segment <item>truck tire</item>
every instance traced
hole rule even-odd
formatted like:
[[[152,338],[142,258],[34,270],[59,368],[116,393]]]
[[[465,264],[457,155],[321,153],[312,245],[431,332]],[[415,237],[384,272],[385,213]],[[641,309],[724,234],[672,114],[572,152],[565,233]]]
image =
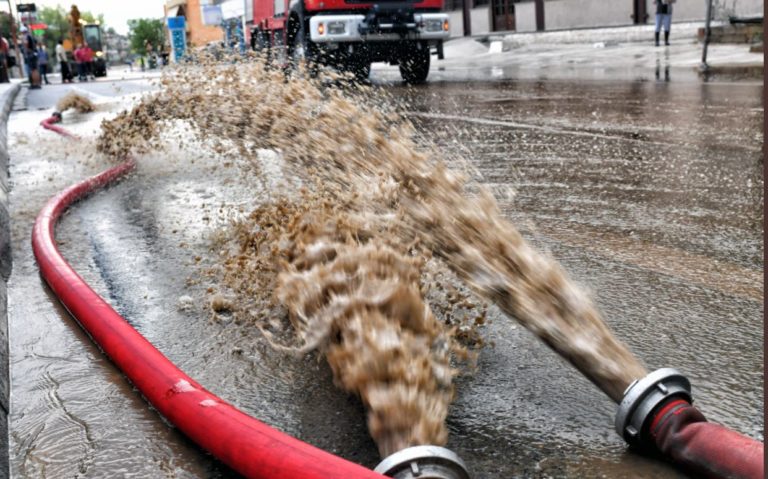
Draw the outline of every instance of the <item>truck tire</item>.
[[[314,44],[308,39],[306,37],[305,29],[298,25],[290,26],[289,29],[295,29],[292,33],[292,40],[289,45],[289,57],[291,61],[297,64],[302,61],[309,63],[314,59]]]
[[[288,48],[288,57],[290,65],[294,70],[298,70],[303,62],[307,74],[311,77],[316,77],[318,73],[318,58],[316,45],[310,40],[306,36],[304,28],[298,26],[293,35],[293,39]]]
[[[262,51],[267,47],[269,42],[268,38],[268,34],[260,28],[253,30],[252,37],[252,49],[258,52]]]
[[[403,58],[400,62],[399,67],[401,75],[404,81],[409,84],[420,84],[425,82],[429,74],[430,60],[430,54],[429,47],[422,45],[418,50],[415,44],[413,48],[406,51]]]

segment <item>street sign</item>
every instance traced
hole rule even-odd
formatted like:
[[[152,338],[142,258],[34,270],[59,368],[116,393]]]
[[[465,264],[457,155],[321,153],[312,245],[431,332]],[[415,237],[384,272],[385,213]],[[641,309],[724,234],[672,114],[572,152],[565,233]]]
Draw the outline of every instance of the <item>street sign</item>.
[[[185,17],[167,17],[167,23],[171,38],[171,45],[174,59],[177,63],[184,55],[186,46]]]
[[[172,47],[175,61],[179,61],[183,57],[186,45],[185,31],[177,29],[171,30],[172,42]]]
[[[43,23],[36,23],[38,24],[33,24],[29,25],[29,29],[34,30],[32,31],[40,30],[44,30],[48,28],[47,24]]]
[[[28,3],[30,4],[18,4],[17,7],[17,11],[20,13],[36,12],[36,4],[32,3]]]
[[[170,30],[177,29],[185,29],[185,17],[181,16],[175,17],[167,17],[167,25]]]

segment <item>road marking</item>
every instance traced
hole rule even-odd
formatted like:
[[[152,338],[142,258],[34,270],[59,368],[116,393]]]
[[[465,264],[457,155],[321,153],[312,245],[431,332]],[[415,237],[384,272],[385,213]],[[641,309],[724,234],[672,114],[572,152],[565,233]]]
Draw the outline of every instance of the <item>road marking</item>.
[[[670,146],[669,141],[656,142],[647,140],[632,138],[616,135],[610,135],[574,130],[531,124],[522,123],[504,120],[461,116],[436,113],[412,112],[406,112],[407,116],[441,120],[459,121],[477,124],[495,126],[502,126],[512,128],[541,131],[547,133],[586,137],[591,138],[599,138],[608,140],[621,141],[646,145]],[[732,147],[739,148],[750,151],[762,151],[761,148],[755,148],[740,144],[733,144]]]
[[[559,227],[555,229],[537,222],[536,229],[559,242],[572,247],[578,247],[610,259],[676,278],[685,282],[746,299],[763,302],[763,272],[759,269],[750,268],[726,261],[672,247],[655,244],[649,241],[630,238],[622,234],[610,233],[583,225],[570,224],[565,228]]]

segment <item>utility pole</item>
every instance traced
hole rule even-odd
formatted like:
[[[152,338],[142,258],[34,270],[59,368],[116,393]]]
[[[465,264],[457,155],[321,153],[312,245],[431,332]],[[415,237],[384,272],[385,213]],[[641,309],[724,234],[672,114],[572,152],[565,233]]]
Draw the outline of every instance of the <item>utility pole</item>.
[[[707,10],[705,30],[704,37],[704,45],[703,49],[702,62],[699,69],[703,72],[707,72],[709,69],[707,62],[707,53],[708,45],[710,38],[711,29],[712,7],[713,0],[708,0],[707,5]]]
[[[462,0],[462,8],[463,30],[463,34],[468,37],[471,36],[471,9],[470,2],[473,0]]]
[[[545,31],[545,17],[544,0],[535,0],[535,13],[536,31]]]
[[[246,41],[247,37],[247,24],[248,2],[250,0],[243,0],[243,5],[244,11],[243,9],[242,30],[242,35],[243,49],[241,52],[247,49],[248,42]]]

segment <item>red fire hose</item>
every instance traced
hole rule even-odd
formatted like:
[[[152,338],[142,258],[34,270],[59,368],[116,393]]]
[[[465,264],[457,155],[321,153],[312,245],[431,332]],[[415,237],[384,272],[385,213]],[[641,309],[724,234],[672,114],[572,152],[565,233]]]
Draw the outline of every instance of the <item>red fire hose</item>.
[[[91,289],[61,256],[54,239],[54,226],[64,211],[76,201],[117,180],[134,169],[136,163],[130,160],[68,188],[49,200],[36,219],[32,235],[32,246],[41,274],[61,302],[92,338],[151,404],[166,418],[195,442],[242,475],[251,478],[321,479],[332,478],[352,478],[373,479],[384,477],[359,465],[340,458],[276,430],[240,411],[208,391],[179,369],[121,317],[107,302]],[[54,125],[59,118],[51,117],[43,122],[44,127],[68,136],[74,136]]]
[[[650,431],[655,446],[663,454],[695,477],[707,478],[762,479],[764,475],[763,443],[748,438],[719,425],[707,422],[703,414],[685,400],[673,398],[663,405],[652,421]]]
[[[61,121],[61,113],[55,112],[52,116],[41,121],[41,125],[46,129],[53,131],[63,136],[72,138],[76,138],[76,135],[72,134],[67,130],[54,124]]]
[[[62,258],[54,242],[54,226],[59,217],[72,203],[120,178],[136,166],[132,160],[120,165],[64,190],[48,202],[37,218],[33,232],[33,249],[43,276],[61,302],[155,408],[189,437],[222,461],[247,477],[262,478],[316,479],[333,478],[382,478],[379,474],[330,454],[273,429],[243,413],[207,391],[175,366],[134,329],[84,282]],[[760,479],[764,477],[763,444],[706,421],[703,415],[691,405],[690,382],[675,369],[660,369],[633,383],[626,391],[616,418],[616,430],[631,445],[656,450],[696,477],[717,478]],[[74,136],[53,124],[61,119],[54,116],[42,122],[44,127],[68,136]],[[410,457],[402,463],[407,465],[414,461]]]
[[[696,478],[764,479],[763,443],[729,430],[722,426],[707,422],[703,415],[692,404],[691,385],[689,380],[675,369],[663,367],[632,383],[626,391],[617,411],[615,426],[618,433],[632,446],[647,451],[659,453]]]

